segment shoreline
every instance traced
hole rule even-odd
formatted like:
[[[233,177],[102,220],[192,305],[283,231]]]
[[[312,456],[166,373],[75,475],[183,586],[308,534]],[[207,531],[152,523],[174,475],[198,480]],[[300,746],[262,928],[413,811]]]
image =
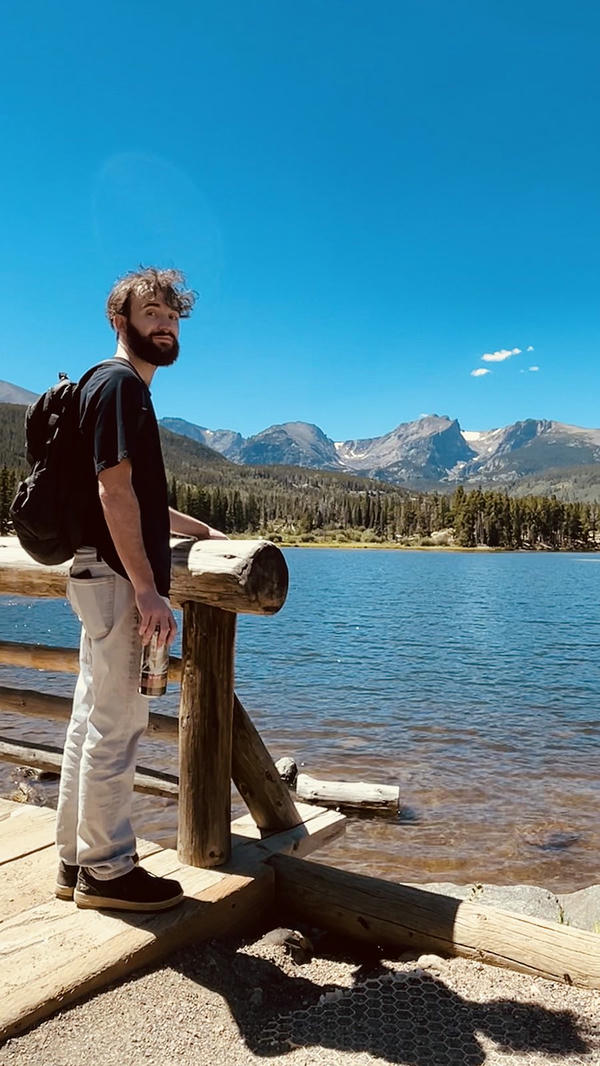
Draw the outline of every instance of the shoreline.
[[[454,544],[408,544],[391,541],[375,542],[326,540],[303,542],[297,539],[285,540],[275,533],[271,536],[258,531],[250,538],[249,534],[229,534],[230,540],[246,540],[254,538],[267,540],[283,550],[290,548],[360,550],[378,550],[456,553],[497,554],[552,554],[563,555],[578,554],[595,555],[600,553],[600,543],[596,548],[588,547],[580,547],[569,549],[557,549],[546,546],[513,548],[498,547],[485,545],[465,546]],[[19,541],[15,533],[8,533],[1,539],[6,540]],[[279,539],[273,540],[273,535]]]
[[[455,545],[416,545],[397,544],[393,542],[374,543],[355,541],[348,542],[332,541],[313,542],[303,543],[296,541],[275,541],[276,545],[281,549],[295,548],[320,549],[318,548],[358,550],[362,549],[371,550],[413,551],[453,553],[500,554],[548,554],[555,555],[584,554],[595,555],[599,553],[600,548],[553,549],[549,548],[513,548],[491,547],[483,545],[472,547],[467,547]]]

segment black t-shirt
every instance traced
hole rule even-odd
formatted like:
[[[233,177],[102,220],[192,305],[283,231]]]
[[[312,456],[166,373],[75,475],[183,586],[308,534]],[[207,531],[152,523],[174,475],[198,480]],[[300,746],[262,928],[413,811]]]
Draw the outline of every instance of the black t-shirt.
[[[80,431],[82,435],[85,461],[85,491],[90,500],[82,543],[96,547],[102,559],[118,573],[128,577],[109,533],[98,495],[97,476],[101,471],[115,466],[126,457],[131,461],[133,488],[139,502],[143,540],[159,594],[168,595],[170,583],[170,565],[168,492],[157,422],[149,388],[131,365],[123,360],[114,358],[98,366],[82,386],[80,401]]]

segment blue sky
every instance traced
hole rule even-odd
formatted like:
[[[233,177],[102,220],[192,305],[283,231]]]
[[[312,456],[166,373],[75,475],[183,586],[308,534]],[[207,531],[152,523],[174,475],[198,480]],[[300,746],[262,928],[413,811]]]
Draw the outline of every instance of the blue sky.
[[[113,352],[113,338],[104,317],[104,299],[115,277],[142,262],[180,266],[201,295],[194,317],[183,324],[180,362],[156,375],[153,392],[157,412],[248,435],[278,421],[315,421],[334,439],[377,435],[424,413],[449,414],[466,429],[491,428],[530,416],[600,427],[598,404],[600,337],[600,74],[600,7],[592,0],[571,4],[533,0],[228,0],[97,4],[31,2],[4,10],[0,110],[3,156],[1,249],[3,333],[0,350],[0,377],[39,392],[63,369],[73,376]],[[484,362],[481,356],[514,351],[510,356]]]

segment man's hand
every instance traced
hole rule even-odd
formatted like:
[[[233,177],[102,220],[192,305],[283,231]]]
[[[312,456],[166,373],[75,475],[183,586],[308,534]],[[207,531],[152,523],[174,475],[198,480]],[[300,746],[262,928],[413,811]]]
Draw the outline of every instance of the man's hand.
[[[181,535],[190,537],[194,537],[201,540],[206,539],[230,539],[227,535],[209,526],[200,520],[184,514],[169,507],[171,533],[175,535]]]
[[[140,592],[136,592],[136,603],[140,618],[139,632],[143,645],[147,645],[158,628],[159,630],[157,643],[159,647],[166,643],[169,647],[174,641],[177,631],[177,624],[173,614],[164,598],[159,595],[154,588]]]

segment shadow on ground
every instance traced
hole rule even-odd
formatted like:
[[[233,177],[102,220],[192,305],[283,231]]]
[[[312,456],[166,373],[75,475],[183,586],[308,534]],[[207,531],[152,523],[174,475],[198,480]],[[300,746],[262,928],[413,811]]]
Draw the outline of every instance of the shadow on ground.
[[[370,962],[356,969],[352,988],[318,984],[301,976],[289,976],[271,961],[237,952],[223,943],[213,942],[197,953],[190,949],[170,960],[171,967],[225,997],[246,1046],[256,1055],[270,1057],[284,1054],[297,1048],[313,1046],[347,1052],[361,1052],[407,1066],[483,1066],[487,1055],[479,1036],[489,1037],[499,1051],[516,1054],[515,1064],[531,1052],[564,1056],[568,1063],[573,1055],[589,1052],[575,1015],[505,998],[481,1003],[462,997],[429,972],[416,968],[404,971],[391,970],[383,964]]]

